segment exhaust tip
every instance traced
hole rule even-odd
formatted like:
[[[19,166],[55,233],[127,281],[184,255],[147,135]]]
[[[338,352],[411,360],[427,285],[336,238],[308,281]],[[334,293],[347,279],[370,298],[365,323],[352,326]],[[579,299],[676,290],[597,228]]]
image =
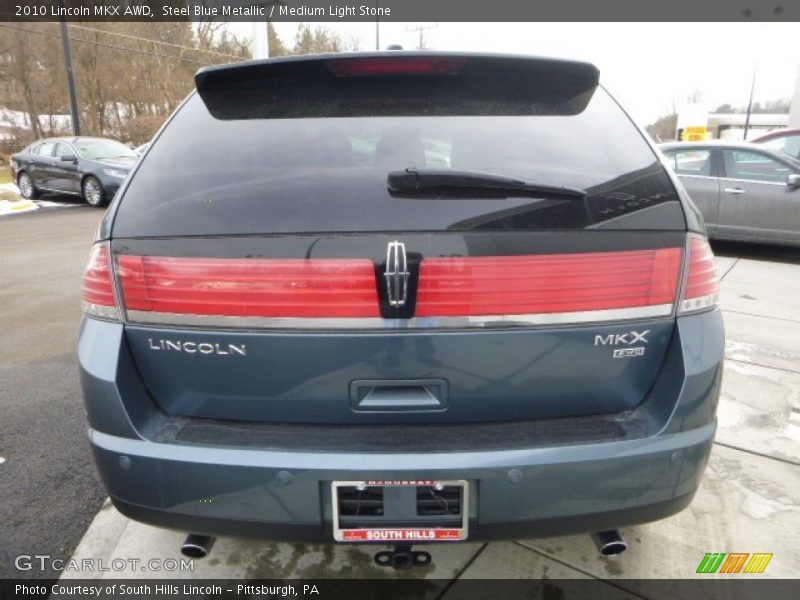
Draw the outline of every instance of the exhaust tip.
[[[196,534],[189,534],[181,547],[181,553],[188,558],[198,559],[205,558],[210,551],[215,541],[215,538]]]
[[[627,545],[625,541],[612,542],[604,545],[600,548],[601,555],[610,556],[617,555],[623,553],[627,549]]]
[[[622,554],[627,548],[627,543],[621,535],[618,530],[609,530],[607,531],[597,532],[592,534],[592,538],[597,548],[602,555],[607,556],[612,556]]]
[[[202,547],[196,545],[188,544],[184,543],[181,548],[181,553],[185,556],[191,558],[205,558],[208,553],[206,549]]]

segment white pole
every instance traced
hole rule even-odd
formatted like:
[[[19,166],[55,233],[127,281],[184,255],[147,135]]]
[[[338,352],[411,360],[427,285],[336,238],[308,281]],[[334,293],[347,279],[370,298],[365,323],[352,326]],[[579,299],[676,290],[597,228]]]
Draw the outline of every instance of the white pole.
[[[799,68],[793,96],[790,107],[788,127],[793,128],[800,128],[800,70]]]
[[[267,30],[267,24],[264,22],[252,22],[252,32],[251,51],[253,59],[260,59],[269,58],[269,50]]]

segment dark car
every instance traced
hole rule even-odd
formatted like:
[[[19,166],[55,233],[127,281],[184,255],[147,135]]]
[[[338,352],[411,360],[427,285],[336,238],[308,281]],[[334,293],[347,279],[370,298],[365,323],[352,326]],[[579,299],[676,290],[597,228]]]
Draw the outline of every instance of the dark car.
[[[800,160],[800,129],[782,129],[767,133],[749,141],[755,144],[759,144],[770,150],[783,153],[797,160]]]
[[[112,139],[85,137],[65,137],[39,140],[11,157],[10,166],[13,179],[17,184],[23,197],[30,199],[38,197],[41,192],[48,192],[81,196],[88,204],[98,207],[106,206],[128,175],[138,156],[128,147]]]
[[[679,176],[685,188],[704,217],[709,236],[715,239],[748,241],[800,245],[800,162],[782,153],[774,152],[755,144],[712,141],[666,144],[660,147],[673,171]]]
[[[283,58],[202,69],[196,76],[196,89],[164,128],[120,191],[100,227],[85,274],[79,356],[92,448],[113,505],[136,520],[194,533],[184,550],[201,556],[215,534],[290,540],[394,543],[396,550],[376,557],[380,564],[424,564],[425,557],[407,550],[411,543],[500,539],[593,532],[605,554],[625,548],[615,528],[667,517],[687,506],[698,488],[714,439],[724,343],[715,264],[699,216],[650,143],[600,85],[598,69],[588,63],[481,54],[379,53]]]

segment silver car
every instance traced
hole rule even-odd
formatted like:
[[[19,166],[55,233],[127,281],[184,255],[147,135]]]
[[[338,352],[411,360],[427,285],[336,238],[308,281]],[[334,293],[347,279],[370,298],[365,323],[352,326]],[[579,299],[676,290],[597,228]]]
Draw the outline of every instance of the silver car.
[[[664,144],[660,148],[672,170],[676,173],[695,204],[704,216],[709,237],[716,239],[738,240],[800,245],[800,161],[748,143],[732,143],[716,141]]]

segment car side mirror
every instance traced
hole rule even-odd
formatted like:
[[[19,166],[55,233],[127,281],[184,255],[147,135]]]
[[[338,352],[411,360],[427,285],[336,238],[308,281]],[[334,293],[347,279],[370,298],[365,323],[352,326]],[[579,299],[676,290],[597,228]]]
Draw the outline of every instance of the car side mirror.
[[[72,155],[64,155],[60,157],[60,160],[66,162],[77,162],[77,158],[74,154]]]
[[[800,173],[789,173],[787,180],[787,185],[794,188],[800,187]]]

